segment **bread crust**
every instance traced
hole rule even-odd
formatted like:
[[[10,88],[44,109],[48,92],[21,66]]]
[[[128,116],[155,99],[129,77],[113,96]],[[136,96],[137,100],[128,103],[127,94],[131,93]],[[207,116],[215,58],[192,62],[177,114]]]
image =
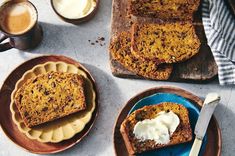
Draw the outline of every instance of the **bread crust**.
[[[121,125],[120,130],[129,154],[133,155],[138,153],[142,153],[142,152],[156,149],[174,145],[191,141],[192,139],[192,129],[191,129],[189,120],[188,111],[185,107],[179,104],[169,103],[170,102],[167,102],[156,105],[146,106],[142,108],[135,111],[126,118]],[[177,114],[180,119],[180,123],[176,130],[172,135],[170,139],[170,143],[166,144],[157,144],[152,140],[141,141],[134,137],[133,130],[135,124],[139,121],[136,120],[138,117],[140,122],[141,121],[145,119],[149,119],[154,118],[155,115],[161,111],[167,111],[165,110],[172,111]],[[156,110],[155,114],[150,114],[154,112],[155,111],[152,110]]]
[[[134,155],[135,153],[135,152],[131,143],[129,140],[127,133],[128,134],[126,131],[126,128],[124,124],[122,124],[120,128],[120,131],[122,136],[127,149],[127,150],[130,155]]]
[[[26,81],[17,91],[14,100],[17,107],[24,122],[27,127],[31,127],[35,126],[51,121],[58,119],[63,117],[80,111],[86,109],[86,104],[84,88],[84,82],[83,77],[76,74],[66,73],[50,72],[45,74],[41,74],[33,78]],[[66,90],[70,88],[70,90]]]

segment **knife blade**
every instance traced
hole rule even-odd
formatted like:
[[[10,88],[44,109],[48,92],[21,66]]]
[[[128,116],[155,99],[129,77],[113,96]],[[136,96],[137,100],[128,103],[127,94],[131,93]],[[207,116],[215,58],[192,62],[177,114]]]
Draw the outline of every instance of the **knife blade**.
[[[198,154],[200,150],[203,138],[204,138],[206,131],[210,121],[212,115],[214,111],[220,100],[220,96],[216,93],[209,93],[206,97],[205,101],[204,102],[198,118],[195,128],[194,133],[196,136],[194,143],[190,152],[189,156],[198,156]]]

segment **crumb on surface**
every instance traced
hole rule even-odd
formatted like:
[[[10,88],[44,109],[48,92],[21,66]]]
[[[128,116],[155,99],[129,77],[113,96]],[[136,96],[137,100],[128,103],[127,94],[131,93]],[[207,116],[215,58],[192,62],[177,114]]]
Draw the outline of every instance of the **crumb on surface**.
[[[100,45],[101,46],[102,46],[106,45],[105,40],[105,38],[103,37],[96,37],[98,38],[94,41],[88,40],[88,41],[91,45],[95,45],[96,43]]]

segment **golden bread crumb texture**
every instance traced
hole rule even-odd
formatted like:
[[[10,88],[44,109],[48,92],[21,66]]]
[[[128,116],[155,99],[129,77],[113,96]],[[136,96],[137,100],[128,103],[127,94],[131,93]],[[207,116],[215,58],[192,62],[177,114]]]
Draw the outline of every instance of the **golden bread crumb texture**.
[[[173,23],[164,23],[160,24],[156,23],[140,24],[133,24],[132,29],[132,53],[142,58],[148,59],[152,60],[153,59],[157,60],[163,63],[172,63],[181,62],[186,60],[190,58],[199,52],[200,42],[196,34],[193,24],[190,22],[175,22]]]
[[[33,78],[28,80],[20,87],[16,93],[15,98],[15,102],[18,109],[23,119],[25,124],[30,127],[60,118],[65,116],[85,109],[86,107],[84,91],[84,84],[83,77],[76,74],[68,73],[50,72],[45,74],[41,74]]]
[[[111,42],[110,46],[110,50],[111,56],[123,66],[127,69],[135,73],[140,76],[142,76],[146,78],[158,80],[167,80],[170,76],[173,69],[173,65],[169,64],[165,64],[157,65],[155,60],[140,59],[136,57],[131,52],[131,34],[128,32],[122,32],[117,35],[117,37]]]

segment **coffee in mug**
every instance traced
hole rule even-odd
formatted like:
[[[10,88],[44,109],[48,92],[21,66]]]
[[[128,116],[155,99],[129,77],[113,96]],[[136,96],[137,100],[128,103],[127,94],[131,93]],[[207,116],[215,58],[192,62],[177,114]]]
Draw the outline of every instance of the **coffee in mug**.
[[[8,33],[13,34],[22,34],[27,31],[34,26],[35,22],[36,22],[37,16],[36,11],[26,2],[20,2],[22,3],[18,3],[6,6],[6,7],[0,18],[0,24],[3,30]]]
[[[4,51],[13,47],[19,49],[23,50],[35,47],[41,41],[42,37],[42,32],[41,27],[37,24],[37,20],[38,16],[37,11],[34,5],[28,1],[8,1],[0,7],[0,30],[2,33],[0,32],[0,42],[1,42],[7,38],[10,38],[10,42],[7,44],[0,44],[0,51]]]

